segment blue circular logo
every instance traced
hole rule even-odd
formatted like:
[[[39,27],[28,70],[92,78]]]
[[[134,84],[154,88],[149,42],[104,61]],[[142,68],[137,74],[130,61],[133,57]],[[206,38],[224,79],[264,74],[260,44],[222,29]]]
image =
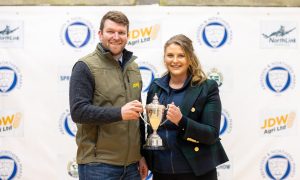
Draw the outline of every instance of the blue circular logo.
[[[295,84],[295,76],[291,68],[287,65],[281,62],[275,62],[271,64],[266,68],[264,70],[261,77],[261,81],[262,86],[264,89],[268,89],[273,92],[277,94],[283,93],[289,89],[293,89]]]
[[[143,88],[142,91],[144,92],[148,92],[149,89],[152,81],[154,80],[155,76],[154,72],[153,71],[153,70],[146,66],[140,66],[139,68],[141,72],[143,84]]]
[[[6,66],[2,66],[1,68],[0,66],[0,92],[2,93],[9,92],[13,89],[14,89],[18,81],[18,77],[16,72],[10,67]]]
[[[232,34],[230,29],[227,23],[221,19],[219,18],[210,18],[209,20],[205,21],[205,23],[200,26],[197,33],[197,38],[201,45],[201,41],[207,46],[210,48],[216,49],[221,47],[225,45],[226,43],[228,44],[231,42]]]
[[[21,165],[17,156],[8,151],[0,151],[0,180],[11,180],[16,178],[20,178],[21,174]]]
[[[221,135],[224,134],[224,133],[228,127],[228,120],[225,114],[223,112],[221,118],[222,116],[221,121],[222,126],[221,126],[219,134]]]
[[[265,178],[275,180],[281,180],[288,179],[293,177],[295,173],[295,164],[290,154],[281,150],[273,150],[265,156],[262,160],[261,165],[261,175]]]
[[[0,156],[0,162],[3,162],[3,164],[6,164],[6,168],[1,168],[2,173],[0,173],[1,180],[7,179],[9,180],[13,179],[16,175],[18,170],[18,167],[16,161],[12,158],[8,156]]]
[[[14,65],[8,62],[0,62],[0,94],[3,94],[8,93],[12,91],[17,88],[20,88],[22,81],[22,77],[18,68]]]
[[[286,68],[277,66],[278,67],[274,67],[269,70],[266,76],[266,83],[270,90],[271,90],[274,92],[282,92],[286,90],[287,90],[291,83],[291,76],[289,72]]]
[[[91,31],[87,25],[85,23],[81,22],[74,22],[68,26],[65,32],[65,37],[68,44],[75,48],[80,48],[86,45],[89,41],[91,37]]]
[[[77,129],[76,125],[72,120],[70,114],[67,114],[67,116],[65,116],[64,123],[64,128],[67,133],[71,136],[74,137],[77,131]]]
[[[212,22],[208,24],[207,24],[202,33],[202,38],[206,45],[212,48],[218,48],[224,45],[227,40],[228,36],[228,33],[226,27],[222,24],[218,22]],[[217,36],[218,38],[215,37]]]
[[[64,45],[65,43],[72,47],[76,49],[78,49],[82,48],[91,43],[94,39],[94,33],[93,26],[87,21],[80,18],[73,18],[73,19],[69,21],[65,24],[64,25],[61,31],[61,37]]]
[[[220,127],[219,134],[220,136],[225,134],[226,133],[230,133],[231,131],[232,125],[232,121],[228,112],[224,109],[222,109],[221,118]]]
[[[60,116],[59,128],[62,134],[67,134],[72,137],[75,137],[76,136],[77,128],[76,123],[74,123],[71,117],[69,110],[67,109],[66,111],[62,113],[61,118]]]
[[[265,170],[268,176],[269,177],[273,180],[282,180],[286,178],[290,174],[291,170],[291,164],[288,159],[288,158],[282,155],[273,155],[268,159],[266,164],[265,166]]]

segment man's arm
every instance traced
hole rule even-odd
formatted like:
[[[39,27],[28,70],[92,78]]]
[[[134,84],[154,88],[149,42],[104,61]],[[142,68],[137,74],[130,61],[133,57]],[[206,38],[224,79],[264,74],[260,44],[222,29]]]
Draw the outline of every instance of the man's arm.
[[[90,71],[87,65],[83,62],[78,61],[73,68],[70,83],[69,95],[70,111],[72,119],[75,123],[86,124],[97,124],[110,123],[122,120],[121,107],[101,107],[93,105],[93,101],[94,89],[95,84],[93,76]]]

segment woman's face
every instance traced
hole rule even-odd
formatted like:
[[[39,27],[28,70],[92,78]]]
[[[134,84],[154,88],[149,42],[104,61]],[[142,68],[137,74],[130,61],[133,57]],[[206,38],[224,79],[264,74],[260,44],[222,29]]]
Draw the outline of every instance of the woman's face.
[[[167,69],[170,73],[171,77],[182,77],[187,76],[187,72],[189,67],[189,63],[184,51],[183,50],[179,45],[175,44],[171,44],[166,48],[164,56],[164,61]]]

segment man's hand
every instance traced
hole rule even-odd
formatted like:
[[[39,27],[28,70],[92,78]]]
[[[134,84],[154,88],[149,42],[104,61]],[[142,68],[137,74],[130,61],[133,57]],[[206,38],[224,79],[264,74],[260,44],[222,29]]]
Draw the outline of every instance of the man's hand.
[[[146,179],[146,178],[148,174],[148,168],[144,157],[142,157],[139,162],[139,169],[140,175],[142,180]]]
[[[130,102],[129,102],[123,106],[122,105],[121,111],[122,119],[125,120],[138,120],[140,116],[140,115],[138,114],[143,112],[143,108],[142,103],[137,100],[135,100]]]

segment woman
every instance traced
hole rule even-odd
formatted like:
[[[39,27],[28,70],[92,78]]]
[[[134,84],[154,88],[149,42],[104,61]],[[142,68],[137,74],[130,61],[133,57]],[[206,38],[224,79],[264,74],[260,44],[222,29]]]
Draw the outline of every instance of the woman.
[[[167,150],[150,150],[144,151],[149,169],[153,172],[153,180],[217,180],[216,166],[217,166],[229,160],[220,142],[219,133],[221,114],[221,104],[219,94],[218,86],[215,81],[207,79],[194,52],[192,41],[184,35],[180,34],[172,37],[166,43],[164,47],[164,62],[168,72],[162,77],[153,81],[150,87],[147,98],[147,104],[151,103],[155,93],[159,96],[159,103],[169,107],[165,118],[169,120],[158,128],[158,133],[163,140],[167,147]]]

